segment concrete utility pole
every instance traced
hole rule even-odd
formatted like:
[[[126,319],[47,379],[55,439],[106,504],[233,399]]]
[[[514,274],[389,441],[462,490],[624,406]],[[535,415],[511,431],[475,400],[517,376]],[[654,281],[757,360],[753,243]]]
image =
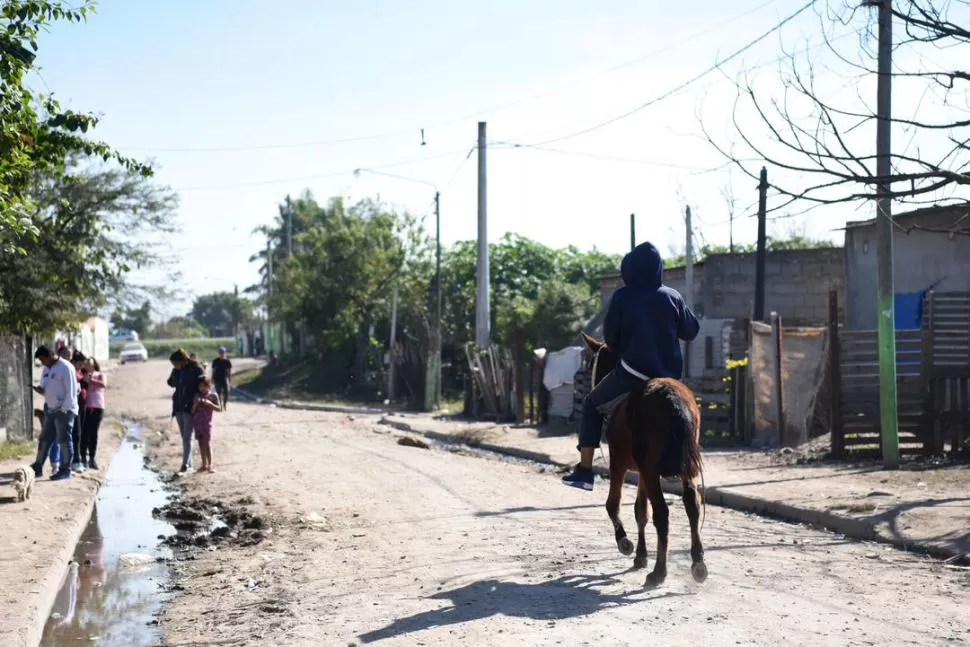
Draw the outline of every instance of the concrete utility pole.
[[[759,187],[757,244],[756,255],[755,293],[752,319],[761,322],[765,322],[765,276],[766,254],[766,207],[768,185],[767,174],[767,169],[763,166],[760,173]]]
[[[893,37],[891,0],[881,0],[878,4],[878,29],[877,140],[876,144],[878,185],[877,190],[877,306],[880,389],[880,413],[882,446],[884,466],[889,469],[898,468],[900,462],[898,428],[894,296],[894,264],[891,195],[892,57]]]
[[[688,205],[685,210],[686,241],[685,264],[685,293],[684,295],[687,306],[693,310],[693,291],[694,287],[693,276],[693,237],[691,208]]]
[[[486,122],[478,122],[478,242],[477,265],[476,331],[476,343],[479,348],[485,348],[489,347],[490,327],[489,294],[489,262],[488,255],[487,222],[486,140]]]
[[[636,246],[636,225],[635,214],[631,212],[630,217],[630,249],[633,250]]]

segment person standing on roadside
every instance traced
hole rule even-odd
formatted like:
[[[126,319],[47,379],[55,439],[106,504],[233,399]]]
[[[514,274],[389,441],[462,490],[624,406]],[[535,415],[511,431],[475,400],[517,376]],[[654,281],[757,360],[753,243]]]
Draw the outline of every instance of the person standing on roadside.
[[[75,368],[63,357],[59,358],[46,346],[40,346],[35,353],[35,357],[49,370],[44,392],[47,407],[50,414],[46,417],[38,448],[37,456],[33,467],[36,478],[42,475],[43,464],[49,453],[51,443],[57,442],[61,449],[61,459],[58,471],[51,476],[52,480],[70,479],[72,475],[71,468],[73,453],[71,438],[71,431],[78,409],[78,387]]]
[[[79,388],[77,397],[78,403],[78,412],[75,418],[71,432],[74,461],[72,468],[75,472],[82,472],[85,467],[82,461],[81,442],[81,434],[85,423],[89,382],[88,377],[90,370],[88,366],[88,359],[82,352],[75,350],[71,358],[71,362],[75,369]]]
[[[95,457],[97,449],[99,431],[103,416],[105,405],[105,391],[107,384],[107,380],[95,358],[88,358],[88,364],[89,374],[88,379],[89,385],[85,416],[80,440],[81,462],[87,469],[99,470]]]
[[[198,362],[192,360],[184,349],[180,348],[172,353],[170,361],[174,369],[168,380],[168,385],[176,389],[173,398],[173,413],[179,427],[183,449],[182,465],[179,472],[185,472],[192,466],[191,453],[192,449],[193,427],[192,407],[199,389],[199,382],[204,376],[204,372]]]
[[[218,357],[212,361],[211,365],[212,369],[212,380],[217,394],[221,403],[222,411],[226,410],[231,388],[231,382],[232,364],[227,355],[228,349],[224,346],[218,348]]]

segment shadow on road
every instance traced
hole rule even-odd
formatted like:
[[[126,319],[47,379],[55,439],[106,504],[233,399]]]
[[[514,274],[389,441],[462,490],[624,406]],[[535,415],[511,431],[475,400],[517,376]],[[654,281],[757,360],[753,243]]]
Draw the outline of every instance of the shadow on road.
[[[452,606],[441,609],[422,612],[396,620],[386,627],[359,635],[362,642],[369,643],[444,625],[451,625],[478,620],[497,615],[553,621],[589,615],[605,608],[654,599],[691,594],[670,592],[661,594],[639,590],[622,594],[606,594],[595,587],[621,582],[613,577],[564,576],[552,580],[533,584],[500,581],[496,579],[485,579],[453,590],[440,592],[426,598],[434,600],[449,600]]]

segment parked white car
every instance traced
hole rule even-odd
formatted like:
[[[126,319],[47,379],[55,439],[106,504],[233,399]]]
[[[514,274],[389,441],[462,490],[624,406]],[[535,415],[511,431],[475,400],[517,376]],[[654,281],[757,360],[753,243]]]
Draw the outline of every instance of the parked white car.
[[[117,330],[110,336],[110,342],[135,342],[139,341],[139,337],[138,332],[126,330]]]
[[[124,346],[121,351],[119,357],[119,364],[123,365],[125,363],[138,361],[145,362],[148,360],[148,352],[144,345],[140,343],[129,343]]]

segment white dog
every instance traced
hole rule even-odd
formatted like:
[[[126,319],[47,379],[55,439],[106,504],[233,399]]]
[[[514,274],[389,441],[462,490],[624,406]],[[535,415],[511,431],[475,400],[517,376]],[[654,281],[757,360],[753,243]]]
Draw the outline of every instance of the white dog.
[[[34,481],[34,473],[32,469],[28,467],[18,467],[13,474],[13,485],[16,491],[18,502],[23,502],[31,498],[32,489]]]

